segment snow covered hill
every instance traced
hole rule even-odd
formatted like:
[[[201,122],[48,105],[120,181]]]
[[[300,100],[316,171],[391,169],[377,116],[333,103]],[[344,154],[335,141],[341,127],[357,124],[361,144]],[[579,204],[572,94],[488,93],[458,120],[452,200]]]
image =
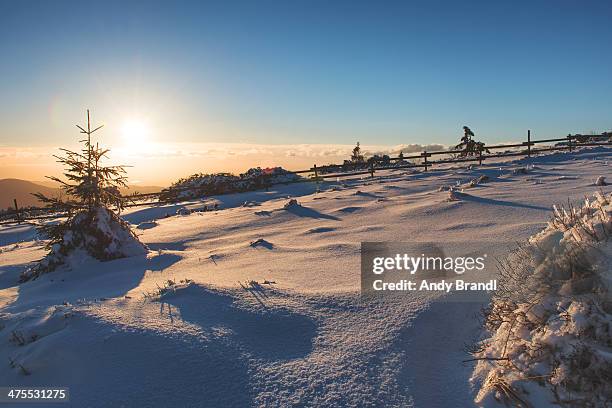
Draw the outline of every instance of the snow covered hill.
[[[0,228],[0,384],[20,386],[70,386],[71,407],[142,407],[165,406],[196,407],[239,406],[403,406],[429,407],[472,406],[475,395],[468,382],[473,368],[460,362],[468,358],[463,349],[480,331],[474,315],[483,303],[435,299],[441,295],[392,296],[364,302],[359,295],[361,241],[413,241],[484,245],[501,257],[518,241],[523,241],[541,230],[550,218],[552,204],[576,202],[600,189],[608,193],[611,187],[593,185],[599,176],[611,178],[612,150],[596,147],[571,154],[560,153],[512,161],[489,162],[480,167],[450,166],[425,173],[407,170],[378,171],[375,178],[354,177],[330,182],[277,185],[265,191],[234,194],[164,206],[134,209],[124,215],[150,249],[149,255],[104,262],[75,259],[71,270],[59,270],[18,286],[19,274],[45,253],[32,226],[6,225]],[[456,200],[449,200],[448,186],[463,188]],[[215,203],[220,204],[220,211],[192,211]],[[487,182],[469,183],[485,174]],[[301,205],[285,206],[291,197]]]

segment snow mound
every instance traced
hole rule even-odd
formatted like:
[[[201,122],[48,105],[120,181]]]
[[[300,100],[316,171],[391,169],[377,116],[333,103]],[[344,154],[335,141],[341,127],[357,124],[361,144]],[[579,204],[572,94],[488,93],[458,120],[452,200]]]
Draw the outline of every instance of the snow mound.
[[[262,247],[267,249],[271,249],[275,246],[272,243],[262,238],[257,239],[257,240],[250,242],[250,246],[253,247]]]
[[[284,208],[287,209],[293,208],[301,206],[299,203],[296,199],[291,199],[284,204]]]
[[[141,230],[145,230],[153,228],[157,226],[159,224],[155,221],[146,221],[139,224],[138,224],[136,228]]]
[[[510,255],[500,266],[499,290],[494,294],[490,305],[484,312],[484,324],[488,337],[477,345],[472,353],[478,361],[471,380],[481,386],[475,401],[482,406],[505,404],[516,406],[538,406],[542,405],[600,407],[612,401],[612,304],[610,296],[612,245],[612,195],[596,194],[594,200],[587,200],[581,208],[555,208],[553,218],[547,227]]]
[[[147,254],[147,247],[141,243],[131,229],[129,224],[111,211],[105,208],[101,207],[90,211],[83,211],[77,214],[66,224],[60,224],[53,228],[61,228],[61,238],[58,242],[50,241],[49,246],[50,252],[33,268],[26,270],[21,277],[22,282],[37,277],[41,274],[54,270],[59,266],[76,262],[77,258],[92,257],[102,261]]]

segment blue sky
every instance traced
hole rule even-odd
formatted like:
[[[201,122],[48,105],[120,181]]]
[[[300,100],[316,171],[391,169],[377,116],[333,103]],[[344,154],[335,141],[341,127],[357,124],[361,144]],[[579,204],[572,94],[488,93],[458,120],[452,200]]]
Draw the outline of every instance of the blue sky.
[[[461,135],[461,125],[470,125],[479,137],[490,143],[522,138],[529,127],[540,137],[612,128],[612,3],[584,1],[474,2],[444,1],[225,1],[123,2],[15,1],[0,0],[0,145],[32,146],[64,143],[74,139],[73,129],[88,106],[107,126],[107,137],[113,141],[121,123],[134,117],[149,123],[151,140],[179,142],[242,142],[268,144],[328,143],[349,144],[359,140],[365,144],[438,143],[451,144]]]

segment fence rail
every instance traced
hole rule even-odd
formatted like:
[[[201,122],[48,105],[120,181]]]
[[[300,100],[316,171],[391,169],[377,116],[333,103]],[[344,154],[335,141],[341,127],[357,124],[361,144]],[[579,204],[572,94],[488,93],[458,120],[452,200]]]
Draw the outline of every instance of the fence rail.
[[[442,164],[468,162],[476,162],[480,164],[490,158],[525,156],[530,157],[534,154],[553,151],[573,151],[576,147],[593,146],[612,146],[612,133],[605,133],[598,135],[569,135],[563,138],[531,140],[531,131],[527,131],[527,141],[519,143],[484,146],[478,151],[468,156],[462,156],[464,150],[425,151],[412,155],[406,156],[386,157],[385,163],[397,162],[411,160],[421,160],[421,163],[391,164],[384,165],[381,158],[372,160],[367,163],[356,163],[318,166],[314,164],[312,168],[304,170],[287,171],[292,174],[309,174],[310,178],[298,180],[303,181],[307,180],[318,181],[325,179],[364,175],[368,174],[373,178],[376,171],[409,168],[422,168],[427,171],[434,166]],[[15,198],[14,203],[15,208],[14,212],[0,216],[0,224],[57,217],[62,215],[62,211],[58,209],[40,207],[20,209]],[[124,207],[170,204],[175,201],[161,201],[160,197],[163,191],[150,193],[129,195],[121,197],[125,202]],[[519,151],[507,151],[500,153],[489,153],[493,150],[523,148]],[[555,146],[548,146],[535,149],[531,146],[556,142]],[[447,159],[428,160],[434,156],[441,156],[443,155],[451,156]],[[192,189],[192,187],[174,189],[174,191],[184,191]],[[155,202],[136,202],[154,198]],[[607,141],[595,142],[593,140],[607,139]],[[28,213],[37,213],[33,217]]]

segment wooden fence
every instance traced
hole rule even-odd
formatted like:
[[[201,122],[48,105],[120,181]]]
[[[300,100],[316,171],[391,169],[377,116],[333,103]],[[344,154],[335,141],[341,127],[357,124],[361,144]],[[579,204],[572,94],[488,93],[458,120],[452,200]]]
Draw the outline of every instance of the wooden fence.
[[[589,146],[612,146],[612,133],[604,133],[600,135],[569,135],[563,138],[531,140],[531,131],[527,130],[527,141],[513,144],[485,145],[477,152],[469,156],[462,156],[463,150],[424,151],[417,154],[407,156],[387,157],[384,165],[382,158],[371,160],[367,163],[352,163],[340,165],[330,165],[318,166],[314,164],[312,168],[305,170],[288,171],[290,174],[301,175],[308,174],[309,178],[297,180],[300,182],[309,180],[314,181],[320,181],[326,179],[362,175],[369,175],[373,178],[376,171],[409,168],[422,168],[425,172],[433,167],[441,164],[467,162],[476,162],[480,165],[489,158],[520,156],[530,157],[536,153],[555,151],[572,151],[578,147]],[[20,209],[16,200],[14,200],[15,212],[0,216],[0,224],[19,222],[36,219],[53,218],[58,216],[58,210],[46,208],[34,208]],[[135,194],[122,197],[126,203],[123,207],[131,207],[172,203],[172,201],[160,201],[161,192],[144,194]],[[189,190],[193,188],[182,188],[173,191]],[[490,153],[496,150],[506,150],[500,153]],[[448,156],[437,160],[432,159],[439,156]],[[409,160],[419,160],[417,162],[402,163]],[[141,202],[152,199],[157,201],[151,202]],[[533,148],[538,145],[546,145],[540,148]],[[603,139],[607,141],[596,142]],[[548,144],[555,143],[552,147]]]
[[[401,156],[387,158],[391,162],[405,160],[420,160],[420,163],[411,163],[403,165],[376,166],[372,161],[366,170],[361,164],[361,171],[353,172],[341,172],[328,174],[326,170],[342,168],[342,165],[316,166],[308,170],[298,171],[292,173],[313,173],[317,179],[331,178],[367,174],[373,177],[377,170],[407,168],[422,168],[426,171],[435,165],[464,162],[478,162],[480,166],[484,160],[491,158],[522,156],[530,157],[534,154],[551,151],[571,151],[578,147],[587,146],[612,146],[612,141],[600,142],[588,141],[612,137],[612,134],[592,135],[569,135],[564,138],[531,140],[531,132],[527,130],[527,140],[521,143],[493,145],[485,145],[473,155],[462,157],[463,150],[450,150],[429,152],[425,151],[414,155],[399,157]],[[531,148],[539,144],[548,144],[556,141],[558,145],[539,148]],[[450,158],[435,160],[430,160],[435,156],[443,156],[444,154]],[[507,151],[500,153],[484,153],[488,151],[492,151],[504,149]],[[520,150],[509,151],[507,150],[521,148]]]

